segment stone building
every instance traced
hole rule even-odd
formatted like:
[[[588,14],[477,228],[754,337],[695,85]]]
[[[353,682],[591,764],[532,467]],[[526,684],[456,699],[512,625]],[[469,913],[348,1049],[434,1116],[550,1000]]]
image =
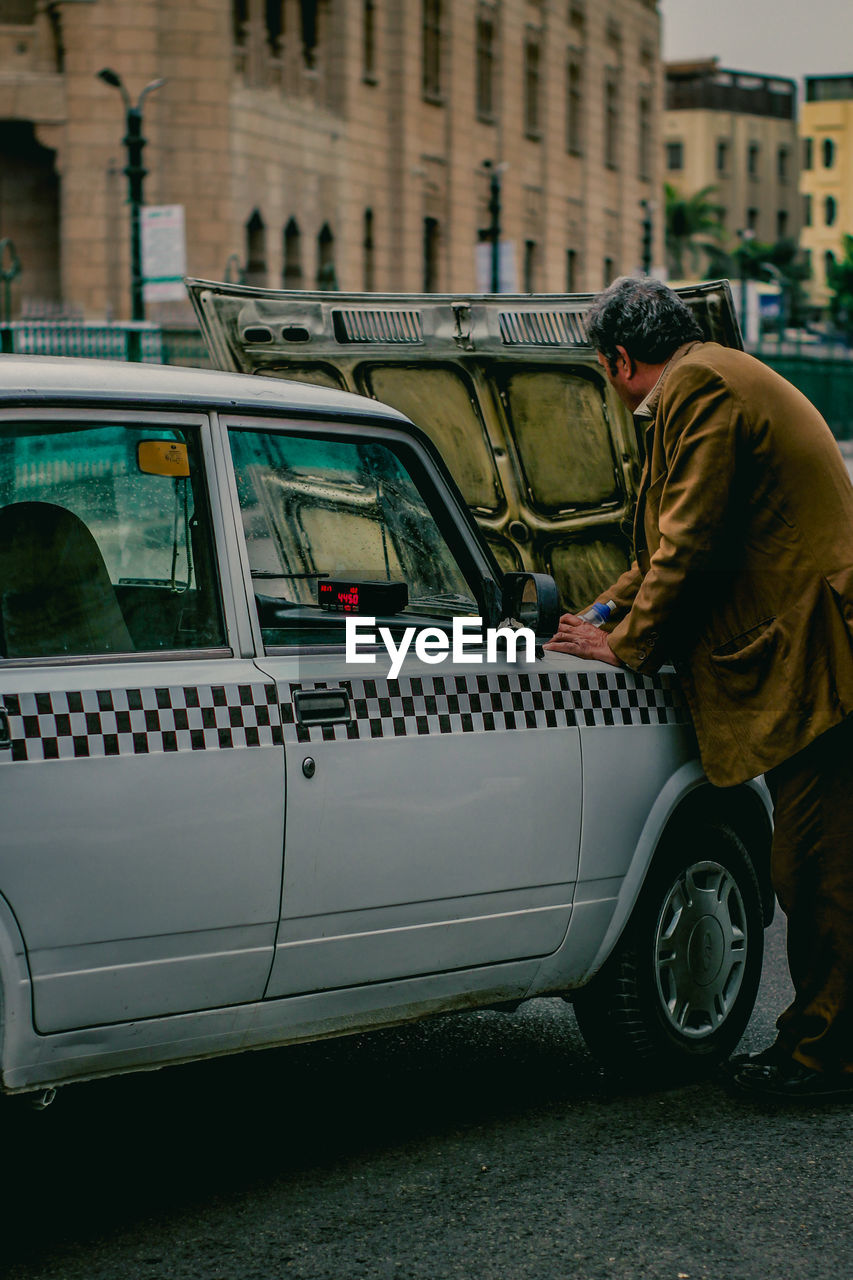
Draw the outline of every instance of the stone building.
[[[810,300],[818,307],[824,308],[828,301],[827,273],[829,262],[842,256],[844,235],[853,235],[853,74],[841,76],[807,77],[800,123],[803,157],[801,183],[804,205],[801,244],[810,257],[812,274],[809,290]]]
[[[797,240],[800,231],[799,150],[797,135],[797,93],[795,81],[721,69],[716,58],[703,61],[667,64],[665,69],[666,89],[663,128],[665,158],[663,179],[687,197],[709,187],[714,189],[708,200],[722,207],[721,221],[726,234],[724,248],[736,249],[740,233],[768,244],[787,239]]]
[[[123,98],[97,75],[107,67],[119,76],[132,104],[151,81],[166,80],[143,103],[145,203],[185,207],[188,273],[221,280],[225,273],[271,287],[454,291],[489,288],[489,250],[476,249],[484,230],[494,226],[494,187],[498,186],[503,287],[550,291],[591,290],[641,264],[643,200],[655,202],[661,181],[659,19],[655,0],[88,0],[0,0],[0,235],[13,238],[24,267],[13,292],[16,310],[54,303],[93,318],[128,315],[130,267]],[[149,305],[149,316],[179,318],[187,309],[176,303]],[[653,257],[661,259],[659,225]]]

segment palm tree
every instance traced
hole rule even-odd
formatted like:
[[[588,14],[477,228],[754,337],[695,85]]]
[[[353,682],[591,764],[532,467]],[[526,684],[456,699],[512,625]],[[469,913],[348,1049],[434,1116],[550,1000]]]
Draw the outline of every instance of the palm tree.
[[[721,219],[724,209],[709,198],[717,189],[713,186],[707,186],[690,196],[683,196],[673,185],[665,184],[665,236],[670,274],[677,279],[685,278],[684,264],[685,252],[689,250],[691,269],[694,275],[698,274],[700,254],[704,252],[712,256],[719,253],[725,233]]]

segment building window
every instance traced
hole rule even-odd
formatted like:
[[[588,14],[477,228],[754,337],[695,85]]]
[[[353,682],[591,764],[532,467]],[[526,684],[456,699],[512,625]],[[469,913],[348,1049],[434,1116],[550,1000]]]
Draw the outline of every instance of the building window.
[[[266,228],[259,211],[255,209],[246,224],[245,230],[246,240],[246,284],[265,287],[267,283],[266,246]]]
[[[787,183],[789,179],[789,162],[790,154],[788,148],[784,146],[778,149],[777,158],[777,176],[780,183]]]
[[[803,206],[802,213],[803,225],[810,228],[813,224],[813,202],[811,193],[803,195]]]
[[[301,234],[295,219],[291,217],[286,225],[284,232],[284,260],[282,276],[284,288],[292,290],[303,289],[303,279],[301,241]]]
[[[495,40],[496,36],[494,13],[490,8],[482,8],[477,17],[476,40],[476,107],[478,118],[489,123],[494,119],[495,95]]]
[[[830,169],[834,166],[836,155],[836,146],[834,140],[830,138],[825,138],[822,143],[822,160],[824,168]]]
[[[645,94],[641,94],[638,105],[638,177],[642,180],[649,180],[651,176],[651,141],[652,135],[651,104],[649,99]]]
[[[324,223],[319,233],[317,243],[317,267],[316,286],[318,290],[338,290],[338,285],[334,261],[334,237],[328,223]]]
[[[804,170],[811,170],[813,167],[813,140],[810,136],[803,139],[803,151],[802,166]]]
[[[524,292],[529,293],[537,292],[539,267],[539,247],[536,241],[529,239],[525,241],[524,254]]]
[[[540,100],[541,50],[539,33],[528,30],[525,42],[524,55],[524,129],[527,137],[536,140],[540,139]]]
[[[233,38],[235,46],[242,47],[246,42],[246,28],[248,21],[248,6],[249,0],[233,0],[232,7],[232,20]]]
[[[758,228],[759,211],[756,207],[747,208],[747,229],[753,232],[757,232]]]
[[[604,160],[606,167],[614,170],[618,168],[619,116],[619,83],[615,74],[610,74],[605,82],[605,123]]]
[[[566,141],[567,150],[571,155],[583,155],[583,67],[580,53],[570,49],[567,60]]]
[[[578,291],[578,255],[574,249],[568,249],[566,253],[566,291],[570,294]]]
[[[824,255],[824,278],[827,285],[831,284],[834,270],[836,266],[836,260],[834,252],[830,251],[826,251]]]
[[[364,0],[363,11],[362,36],[362,69],[363,79],[369,83],[376,83],[376,7],[375,0]]]
[[[375,255],[374,232],[374,215],[372,209],[368,208],[364,214],[363,261],[363,289],[369,293],[375,289]]]
[[[442,11],[441,0],[423,0],[422,19],[422,91],[425,99],[439,102],[442,88],[441,77]]]
[[[789,216],[787,210],[778,210],[776,218],[776,236],[777,240],[782,240],[786,238],[788,233]]]
[[[606,288],[612,283],[615,277],[615,263],[613,258],[608,256],[604,258],[603,265],[603,287]]]
[[[428,293],[438,292],[438,261],[439,239],[439,224],[437,219],[433,217],[425,217],[423,224],[423,292]]]
[[[750,178],[756,179],[759,177],[760,157],[760,147],[758,143],[750,143],[747,152],[747,171]]]
[[[666,144],[666,164],[667,170],[671,172],[682,171],[684,167],[684,144],[680,141],[671,141]]]
[[[283,0],[266,0],[265,7],[265,17],[266,37],[270,50],[275,57],[279,56],[281,52],[281,41],[284,29]]]
[[[730,145],[728,141],[722,139],[717,141],[716,148],[716,170],[718,174],[723,175],[727,174],[729,170],[730,154]]]
[[[824,202],[824,222],[825,226],[830,227],[834,225],[837,217],[837,202],[834,196],[826,195]]]

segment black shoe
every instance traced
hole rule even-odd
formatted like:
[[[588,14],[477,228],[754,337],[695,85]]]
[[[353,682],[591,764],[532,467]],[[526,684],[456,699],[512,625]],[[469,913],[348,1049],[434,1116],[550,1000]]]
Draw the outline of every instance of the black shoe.
[[[745,1061],[734,1069],[731,1078],[736,1088],[755,1097],[785,1101],[811,1101],[847,1097],[853,1099],[853,1074],[837,1072],[820,1072],[805,1066],[794,1059],[759,1062],[754,1059]]]
[[[778,1039],[762,1050],[753,1054],[742,1054],[732,1057],[724,1066],[725,1073],[730,1074],[737,1069],[746,1064],[767,1065],[779,1062],[787,1062],[791,1061],[789,1052],[783,1047]]]

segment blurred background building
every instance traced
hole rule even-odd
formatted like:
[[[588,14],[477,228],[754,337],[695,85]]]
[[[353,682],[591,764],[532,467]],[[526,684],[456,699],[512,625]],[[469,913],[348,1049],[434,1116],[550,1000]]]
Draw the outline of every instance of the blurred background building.
[[[11,285],[12,313],[76,312],[91,319],[129,315],[130,243],[125,127],[148,85],[136,124],[145,177],[145,204],[184,208],[188,274],[278,287],[489,292],[493,241],[501,289],[596,291],[616,275],[663,262],[660,31],[656,0],[275,0],[0,0],[0,236],[13,239],[22,269]],[[150,302],[149,318],[176,320],[186,315],[186,303]]]
[[[801,243],[810,263],[809,297],[816,306],[824,309],[830,301],[830,279],[834,269],[844,258],[844,236],[853,236],[853,74],[842,76],[808,77],[805,83],[805,94],[800,123],[803,157],[802,187],[804,204],[804,222]]]
[[[797,130],[797,88],[794,81],[723,69],[714,58],[691,63],[667,63],[664,123],[665,181],[682,197],[689,198],[701,193],[715,216],[707,222],[703,251],[681,266],[691,267],[691,274],[714,265],[714,259],[737,248],[744,236],[768,244],[797,239],[800,231],[799,150]]]

